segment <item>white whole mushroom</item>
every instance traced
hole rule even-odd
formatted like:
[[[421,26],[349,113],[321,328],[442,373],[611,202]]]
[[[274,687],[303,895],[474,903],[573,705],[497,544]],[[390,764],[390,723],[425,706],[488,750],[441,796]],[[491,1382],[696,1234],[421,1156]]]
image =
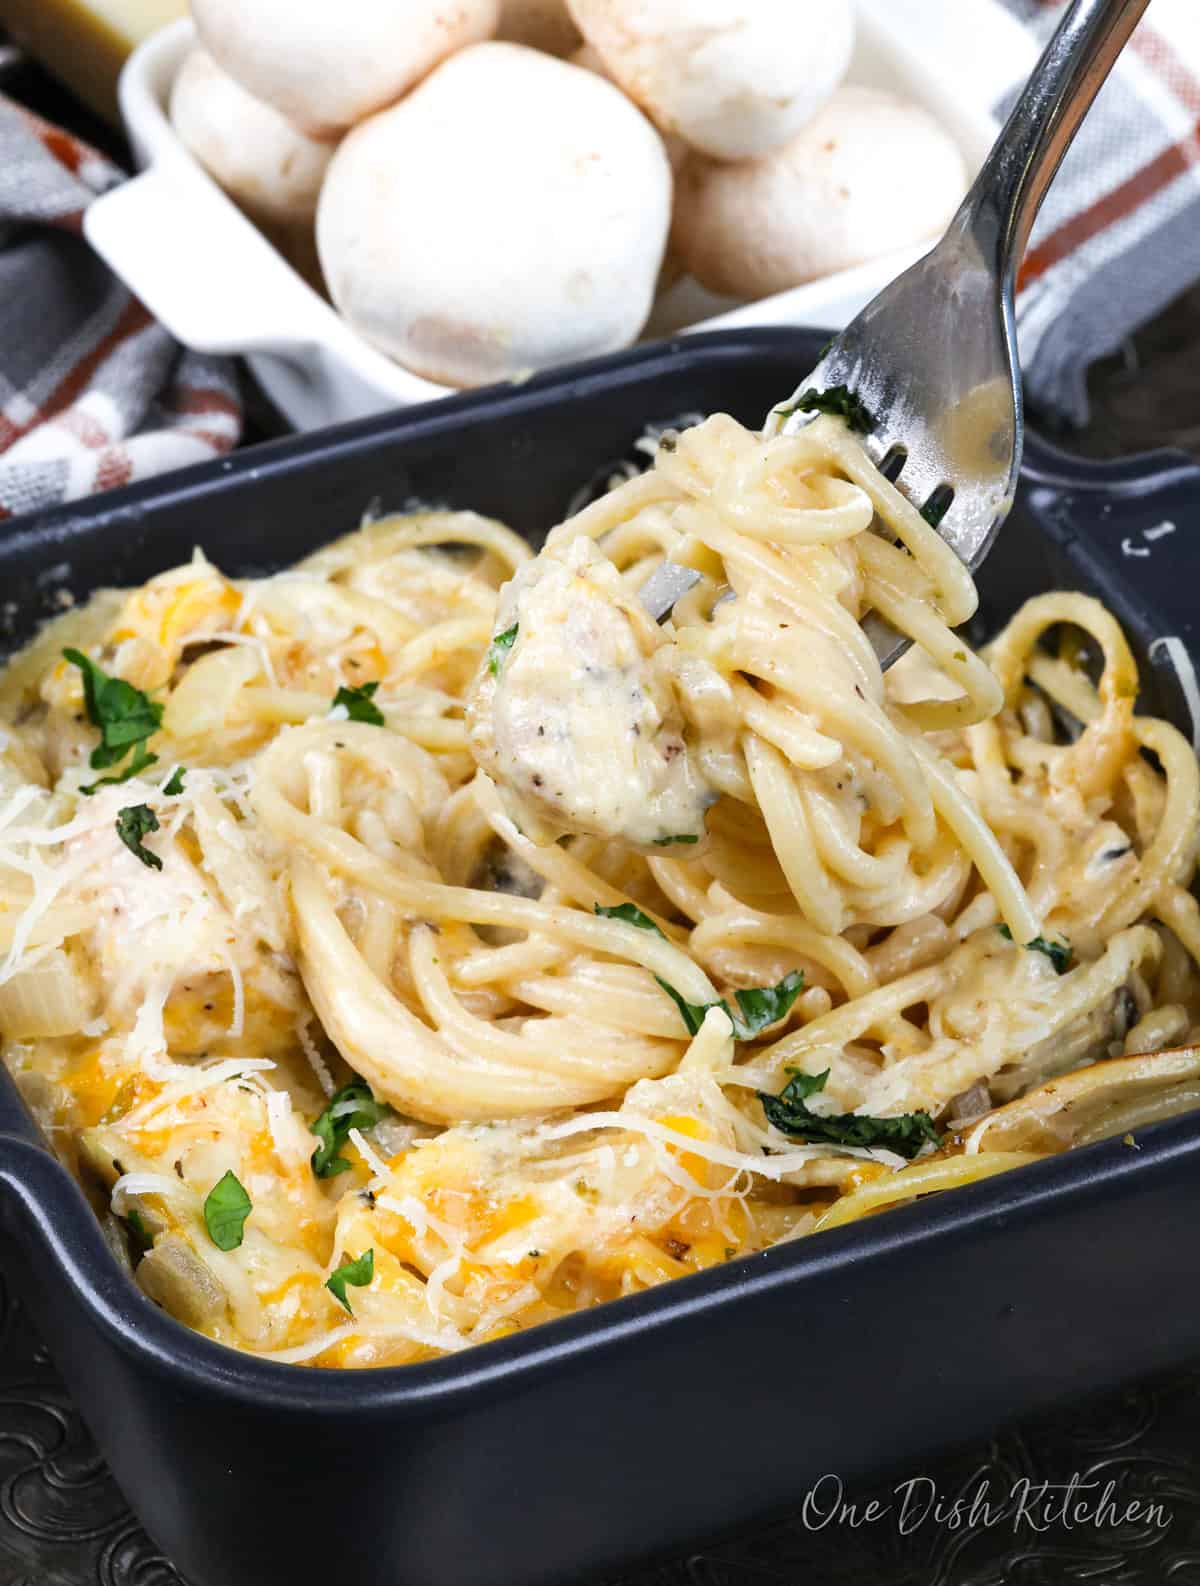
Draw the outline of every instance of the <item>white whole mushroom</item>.
[[[675,0],[567,0],[572,14],[588,43],[596,49],[614,80],[667,132],[716,159],[735,160],[758,157],[787,142],[823,105],[845,74],[855,38],[853,0]]]
[[[586,71],[521,46],[486,42],[454,55],[399,104],[362,124],[347,137],[331,164],[319,204],[317,230],[322,267],[335,305],[358,332],[414,372],[448,385],[467,386],[521,376],[535,369],[621,348],[635,339],[648,316],[669,230],[673,181],[660,136],[613,85]]]
[[[200,39],[220,65],[254,96],[274,106],[285,117],[314,136],[334,136],[399,98],[445,57],[494,33],[498,21],[500,0],[315,0],[190,0]]]
[[[611,82],[614,81],[602,58],[592,45],[584,43],[568,57],[571,64],[592,72]],[[673,173],[677,172],[690,152],[688,145],[680,138],[669,133],[662,133],[663,141]]]
[[[660,272],[656,293],[656,299],[670,289],[685,273],[669,238],[667,250]],[[613,81],[598,52],[591,46],[585,43],[570,55],[569,59],[572,64],[597,74],[609,81]],[[678,173],[689,153],[688,146],[679,138],[669,134],[662,134],[663,143],[673,174]]]
[[[232,198],[260,220],[288,225],[312,225],[324,176],[335,149],[331,143],[314,140],[291,124],[271,106],[256,99],[220,68],[206,50],[194,47],[175,78],[170,99],[170,118],[183,144]]]
[[[961,151],[943,127],[925,109],[881,91],[850,85],[840,88],[825,108],[783,148],[759,161],[725,164],[693,155],[678,174],[673,244],[689,273],[713,292],[749,300],[779,292],[935,236],[947,225],[966,188],[966,171]]]
[[[561,57],[569,56],[582,42],[580,33],[571,17],[565,0],[501,0],[500,19],[496,36],[499,40],[521,44]]]

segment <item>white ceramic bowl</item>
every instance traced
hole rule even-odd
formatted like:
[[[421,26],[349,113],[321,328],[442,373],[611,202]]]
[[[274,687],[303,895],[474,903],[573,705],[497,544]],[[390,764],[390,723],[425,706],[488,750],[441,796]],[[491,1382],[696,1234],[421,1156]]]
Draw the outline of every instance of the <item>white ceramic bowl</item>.
[[[310,428],[440,397],[448,390],[406,371],[357,335],[227,198],[183,147],[165,115],[172,82],[195,36],[186,19],[155,34],[131,57],[120,83],[121,107],[141,174],[91,205],[84,226],[91,245],[179,341],[199,351],[245,355],[269,397],[297,428]],[[998,130],[989,110],[997,91],[996,63],[1032,53],[1027,38],[995,0],[859,0],[859,36],[849,80],[894,89],[929,107],[959,144],[974,175]],[[648,338],[733,324],[782,323],[839,327],[925,249],[918,246],[749,305],[714,297],[686,279],[660,300],[645,334]]]

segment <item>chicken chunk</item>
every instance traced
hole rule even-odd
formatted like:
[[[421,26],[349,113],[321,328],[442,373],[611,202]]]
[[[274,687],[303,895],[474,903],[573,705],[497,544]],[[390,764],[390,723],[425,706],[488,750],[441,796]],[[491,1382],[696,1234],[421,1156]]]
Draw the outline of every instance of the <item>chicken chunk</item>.
[[[495,640],[473,686],[468,707],[469,736],[477,762],[496,779],[520,828],[543,844],[565,833],[589,834],[647,848],[698,840],[704,829],[704,812],[714,800],[688,739],[669,667],[670,647],[658,628],[627,591],[616,567],[584,536],[551,548],[522,568],[501,593]]]

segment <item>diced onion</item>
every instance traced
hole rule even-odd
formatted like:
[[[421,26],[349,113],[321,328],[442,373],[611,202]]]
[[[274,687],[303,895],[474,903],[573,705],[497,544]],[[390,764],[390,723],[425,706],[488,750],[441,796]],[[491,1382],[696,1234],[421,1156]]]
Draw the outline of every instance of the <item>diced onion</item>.
[[[10,1039],[63,1036],[78,1033],[93,1017],[92,997],[83,977],[64,951],[56,948],[31,967],[16,974],[0,987],[0,1031]]]
[[[231,647],[202,657],[190,666],[167,702],[163,725],[176,739],[192,739],[216,731],[225,726],[239,691],[262,671],[262,659],[250,649]]]

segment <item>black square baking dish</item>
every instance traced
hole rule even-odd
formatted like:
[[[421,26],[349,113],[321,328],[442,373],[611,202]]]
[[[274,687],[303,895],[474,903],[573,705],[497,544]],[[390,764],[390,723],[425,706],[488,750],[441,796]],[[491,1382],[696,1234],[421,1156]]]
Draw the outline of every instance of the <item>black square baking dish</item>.
[[[621,1566],[770,1512],[827,1471],[851,1480],[1090,1391],[1178,1364],[1200,1352],[1200,1294],[1185,1247],[1200,1210],[1200,1119],[1182,1118],[1141,1131],[1137,1149],[1108,1141],[437,1362],[374,1372],[321,1372],[254,1361],[188,1332],[145,1300],[113,1260],[80,1190],[52,1156],[6,1074],[0,1077],[0,1251],[124,1490],[157,1541],[196,1586],[272,1586],[332,1578],[367,1586],[536,1586]],[[532,381],[281,444],[16,524],[0,546],[0,584],[10,647],[22,642],[67,590],[81,598],[100,584],[135,583],[186,558],[197,543],[234,575],[283,565],[358,524],[369,504],[396,509],[413,500],[480,509],[536,537],[561,517],[576,488],[629,449],[648,421],[723,409],[752,424],[814,363],[821,335],[781,329],[727,333],[651,348]],[[1146,705],[1192,733],[1195,552],[1188,527],[1200,504],[1200,468],[1170,454],[1097,467],[1031,444],[1020,502],[981,576],[984,627],[994,627],[1028,594],[1059,585],[1099,594],[1125,623],[1143,669]]]

